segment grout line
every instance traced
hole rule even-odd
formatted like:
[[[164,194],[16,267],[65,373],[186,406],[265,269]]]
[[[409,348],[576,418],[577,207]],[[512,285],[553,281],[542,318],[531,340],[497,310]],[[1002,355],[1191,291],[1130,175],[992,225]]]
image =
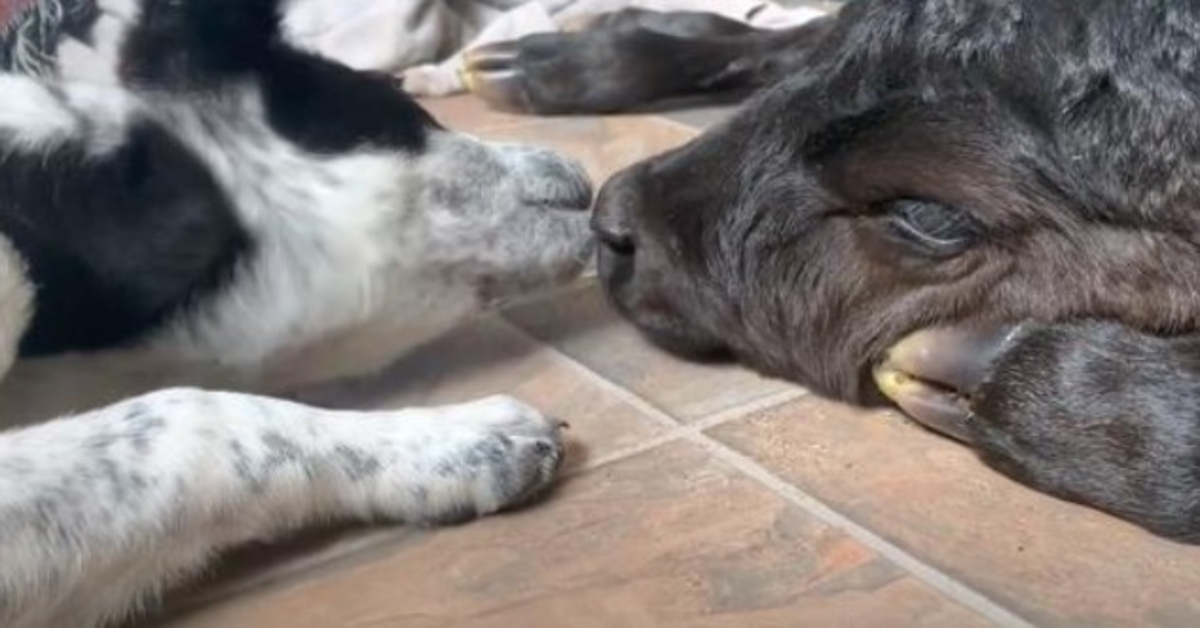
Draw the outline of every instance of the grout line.
[[[1000,626],[1016,628],[1033,628],[1033,624],[977,591],[836,510],[824,502],[777,476],[754,460],[703,434],[705,430],[735,418],[731,415],[741,408],[725,411],[693,424],[681,424],[666,412],[639,396],[609,380],[597,372],[551,345],[540,341],[518,325],[505,320],[506,324],[550,351],[602,389],[628,404],[659,424],[668,428],[668,432],[648,441],[644,447],[634,446],[626,454],[635,455],[677,439],[686,440],[703,448],[712,455],[757,482],[815,518],[841,531],[895,564],[948,598]],[[612,456],[607,456],[575,471],[572,475],[613,461]]]
[[[841,531],[908,572],[917,579],[932,587],[946,597],[971,610],[999,626],[1018,628],[1031,628],[1035,625],[962,582],[928,563],[836,510],[817,498],[780,478],[751,458],[703,434],[685,435],[687,440],[704,448],[708,453],[762,484],[817,519]]]
[[[575,477],[641,454],[672,442],[680,440],[686,437],[686,428],[678,428],[650,438],[637,444],[619,449],[608,454],[589,461],[585,464],[570,470],[563,476],[568,477]]]
[[[622,401],[641,411],[656,423],[670,431],[683,427],[704,426],[700,429],[708,429],[722,423],[808,396],[808,391],[798,386],[763,396],[736,406],[720,410],[704,418],[687,422],[677,419],[667,412],[651,402],[611,381],[602,375],[562,351],[557,347],[538,338],[513,321],[501,316],[498,321],[516,333],[546,350],[564,364],[584,375],[587,379],[597,382],[608,392],[612,393]],[[584,284],[571,289],[582,289],[590,286]]]
[[[721,412],[707,418],[687,424],[676,423],[674,427],[637,444],[622,448],[600,457],[570,471],[567,476],[572,477],[636,456],[669,443],[699,435],[710,429],[760,411],[770,409],[803,397],[808,391],[786,391],[767,396],[738,408]],[[558,359],[564,357],[559,354]],[[575,361],[570,360],[573,366]],[[641,406],[636,407],[641,410]]]
[[[693,424],[706,424],[705,429],[718,426],[726,422],[762,412],[790,402],[797,401],[810,395],[809,391],[797,385],[744,403],[735,407],[720,411],[702,420],[693,422]]]
[[[679,421],[663,410],[605,378],[550,344],[542,341],[514,322],[501,315],[498,322],[545,350],[550,356],[594,383],[599,380],[601,388],[636,409],[666,431],[637,444],[622,448],[600,457],[570,471],[565,475],[572,477],[643,453],[690,435],[700,433],[728,422],[802,398],[808,394],[807,390],[798,387],[773,393],[735,407],[722,410],[704,418],[687,423]],[[579,290],[590,286],[583,284],[573,286],[567,290]]]

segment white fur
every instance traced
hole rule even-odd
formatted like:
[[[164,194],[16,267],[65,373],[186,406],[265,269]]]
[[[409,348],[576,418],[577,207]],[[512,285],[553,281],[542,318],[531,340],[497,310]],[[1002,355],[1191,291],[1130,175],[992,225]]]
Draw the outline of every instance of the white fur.
[[[7,152],[19,151],[34,152],[54,147],[69,140],[85,141],[93,154],[101,154],[116,147],[123,140],[131,117],[137,114],[138,101],[121,89],[84,83],[67,83],[60,86],[60,92],[56,93],[44,84],[23,76],[0,74],[0,91],[5,102],[0,108],[0,158]]]
[[[268,381],[292,384],[376,370],[404,350],[438,335],[497,295],[482,295],[481,286],[516,284],[519,291],[555,283],[579,270],[590,247],[584,218],[537,207],[539,185],[560,185],[557,173],[531,172],[528,163],[542,158],[567,163],[542,151],[483,143],[464,135],[436,131],[421,156],[373,150],[334,156],[309,154],[274,134],[265,123],[260,97],[247,86],[201,108],[185,103],[157,103],[152,107],[207,164],[235,202],[243,222],[255,235],[256,257],[225,294],[181,321],[155,342],[156,347],[179,354],[181,360],[256,369]],[[312,354],[318,345],[322,360],[296,359],[299,353]],[[441,199],[452,196],[453,207]]]
[[[17,356],[17,349],[21,332],[26,328],[32,312],[33,288],[25,278],[23,262],[5,239],[0,238],[0,381],[8,373]]]
[[[218,552],[253,541],[265,541],[309,524],[333,520],[432,522],[460,516],[486,514],[527,496],[550,480],[562,450],[558,427],[531,408],[502,397],[459,406],[380,413],[333,412],[266,398],[176,388],[91,413],[0,436],[0,624],[8,628],[84,628],[123,618],[135,607],[203,567]]]
[[[72,136],[78,128],[77,119],[43,86],[27,78],[0,74],[0,90],[6,105],[0,108],[0,132],[7,136],[4,145],[9,150],[28,150],[62,141]]]
[[[236,286],[218,301],[206,306],[168,332],[162,341],[190,359],[224,362],[233,366],[261,365],[272,357],[292,353],[334,332],[362,325],[386,309],[399,316],[421,316],[421,312],[390,311],[388,301],[420,287],[400,288],[397,284],[421,280],[422,216],[405,196],[417,182],[414,160],[398,153],[362,153],[331,156],[311,155],[275,135],[266,126],[257,94],[249,88],[207,108],[166,106],[168,120],[204,160],[235,202],[245,225],[255,233],[256,258],[252,266],[241,273]],[[472,307],[456,307],[459,316]]]
[[[579,271],[590,248],[584,212],[555,209],[555,198],[580,198],[578,167],[544,151],[481,142],[445,131],[433,131],[423,152],[364,150],[338,155],[312,155],[271,131],[255,85],[233,85],[208,97],[134,92],[118,86],[40,84],[30,79],[0,76],[0,151],[51,152],[65,141],[85,146],[94,159],[119,146],[133,122],[159,123],[199,157],[225,192],[256,246],[227,286],[136,348],[96,355],[74,355],[17,363],[0,390],[0,426],[100,407],[89,412],[0,433],[0,627],[94,626],[123,616],[229,547],[286,533],[308,523],[333,519],[427,521],[494,512],[547,486],[563,452],[558,425],[512,399],[498,398],[461,406],[374,413],[333,412],[248,394],[158,388],[201,385],[272,391],[302,383],[370,372],[490,303],[567,280]],[[0,238],[0,374],[6,369],[29,319],[31,293],[21,261]],[[138,395],[116,405],[99,406],[126,395]]]

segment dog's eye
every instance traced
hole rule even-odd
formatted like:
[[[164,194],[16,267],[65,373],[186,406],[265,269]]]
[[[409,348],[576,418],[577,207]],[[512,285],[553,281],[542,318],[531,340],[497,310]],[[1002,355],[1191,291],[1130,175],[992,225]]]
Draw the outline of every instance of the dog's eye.
[[[980,227],[967,213],[935,202],[909,199],[902,199],[889,202],[880,208],[890,233],[907,244],[916,246],[924,253],[936,256],[947,256],[959,254],[970,247],[980,236]]]

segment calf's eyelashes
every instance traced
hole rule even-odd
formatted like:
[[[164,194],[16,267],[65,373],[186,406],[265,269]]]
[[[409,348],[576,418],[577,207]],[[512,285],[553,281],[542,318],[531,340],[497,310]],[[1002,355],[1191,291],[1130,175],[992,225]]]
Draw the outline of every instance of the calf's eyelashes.
[[[971,215],[956,208],[930,201],[911,199],[900,199],[878,205],[874,209],[884,222],[892,239],[903,244],[910,251],[935,259],[941,259],[955,256],[965,251],[975,244],[981,236],[980,227]]]

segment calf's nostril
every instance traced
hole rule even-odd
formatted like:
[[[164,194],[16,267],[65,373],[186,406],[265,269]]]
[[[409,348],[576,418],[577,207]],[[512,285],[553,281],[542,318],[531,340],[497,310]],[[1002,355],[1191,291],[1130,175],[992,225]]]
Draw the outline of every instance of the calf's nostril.
[[[622,225],[609,223],[601,219],[600,214],[594,214],[590,226],[600,242],[616,253],[628,255],[633,253],[635,249],[635,243],[632,231],[627,227]]]
[[[593,194],[593,186],[589,175],[582,165],[574,161],[568,161],[566,165],[567,171],[567,184],[569,200],[566,204],[566,208],[583,211],[589,210],[592,206]]]
[[[601,190],[597,198],[591,221],[591,227],[598,240],[615,253],[628,255],[634,253],[636,246],[636,236],[631,215],[638,202],[638,194],[634,179],[627,171],[612,178]]]

